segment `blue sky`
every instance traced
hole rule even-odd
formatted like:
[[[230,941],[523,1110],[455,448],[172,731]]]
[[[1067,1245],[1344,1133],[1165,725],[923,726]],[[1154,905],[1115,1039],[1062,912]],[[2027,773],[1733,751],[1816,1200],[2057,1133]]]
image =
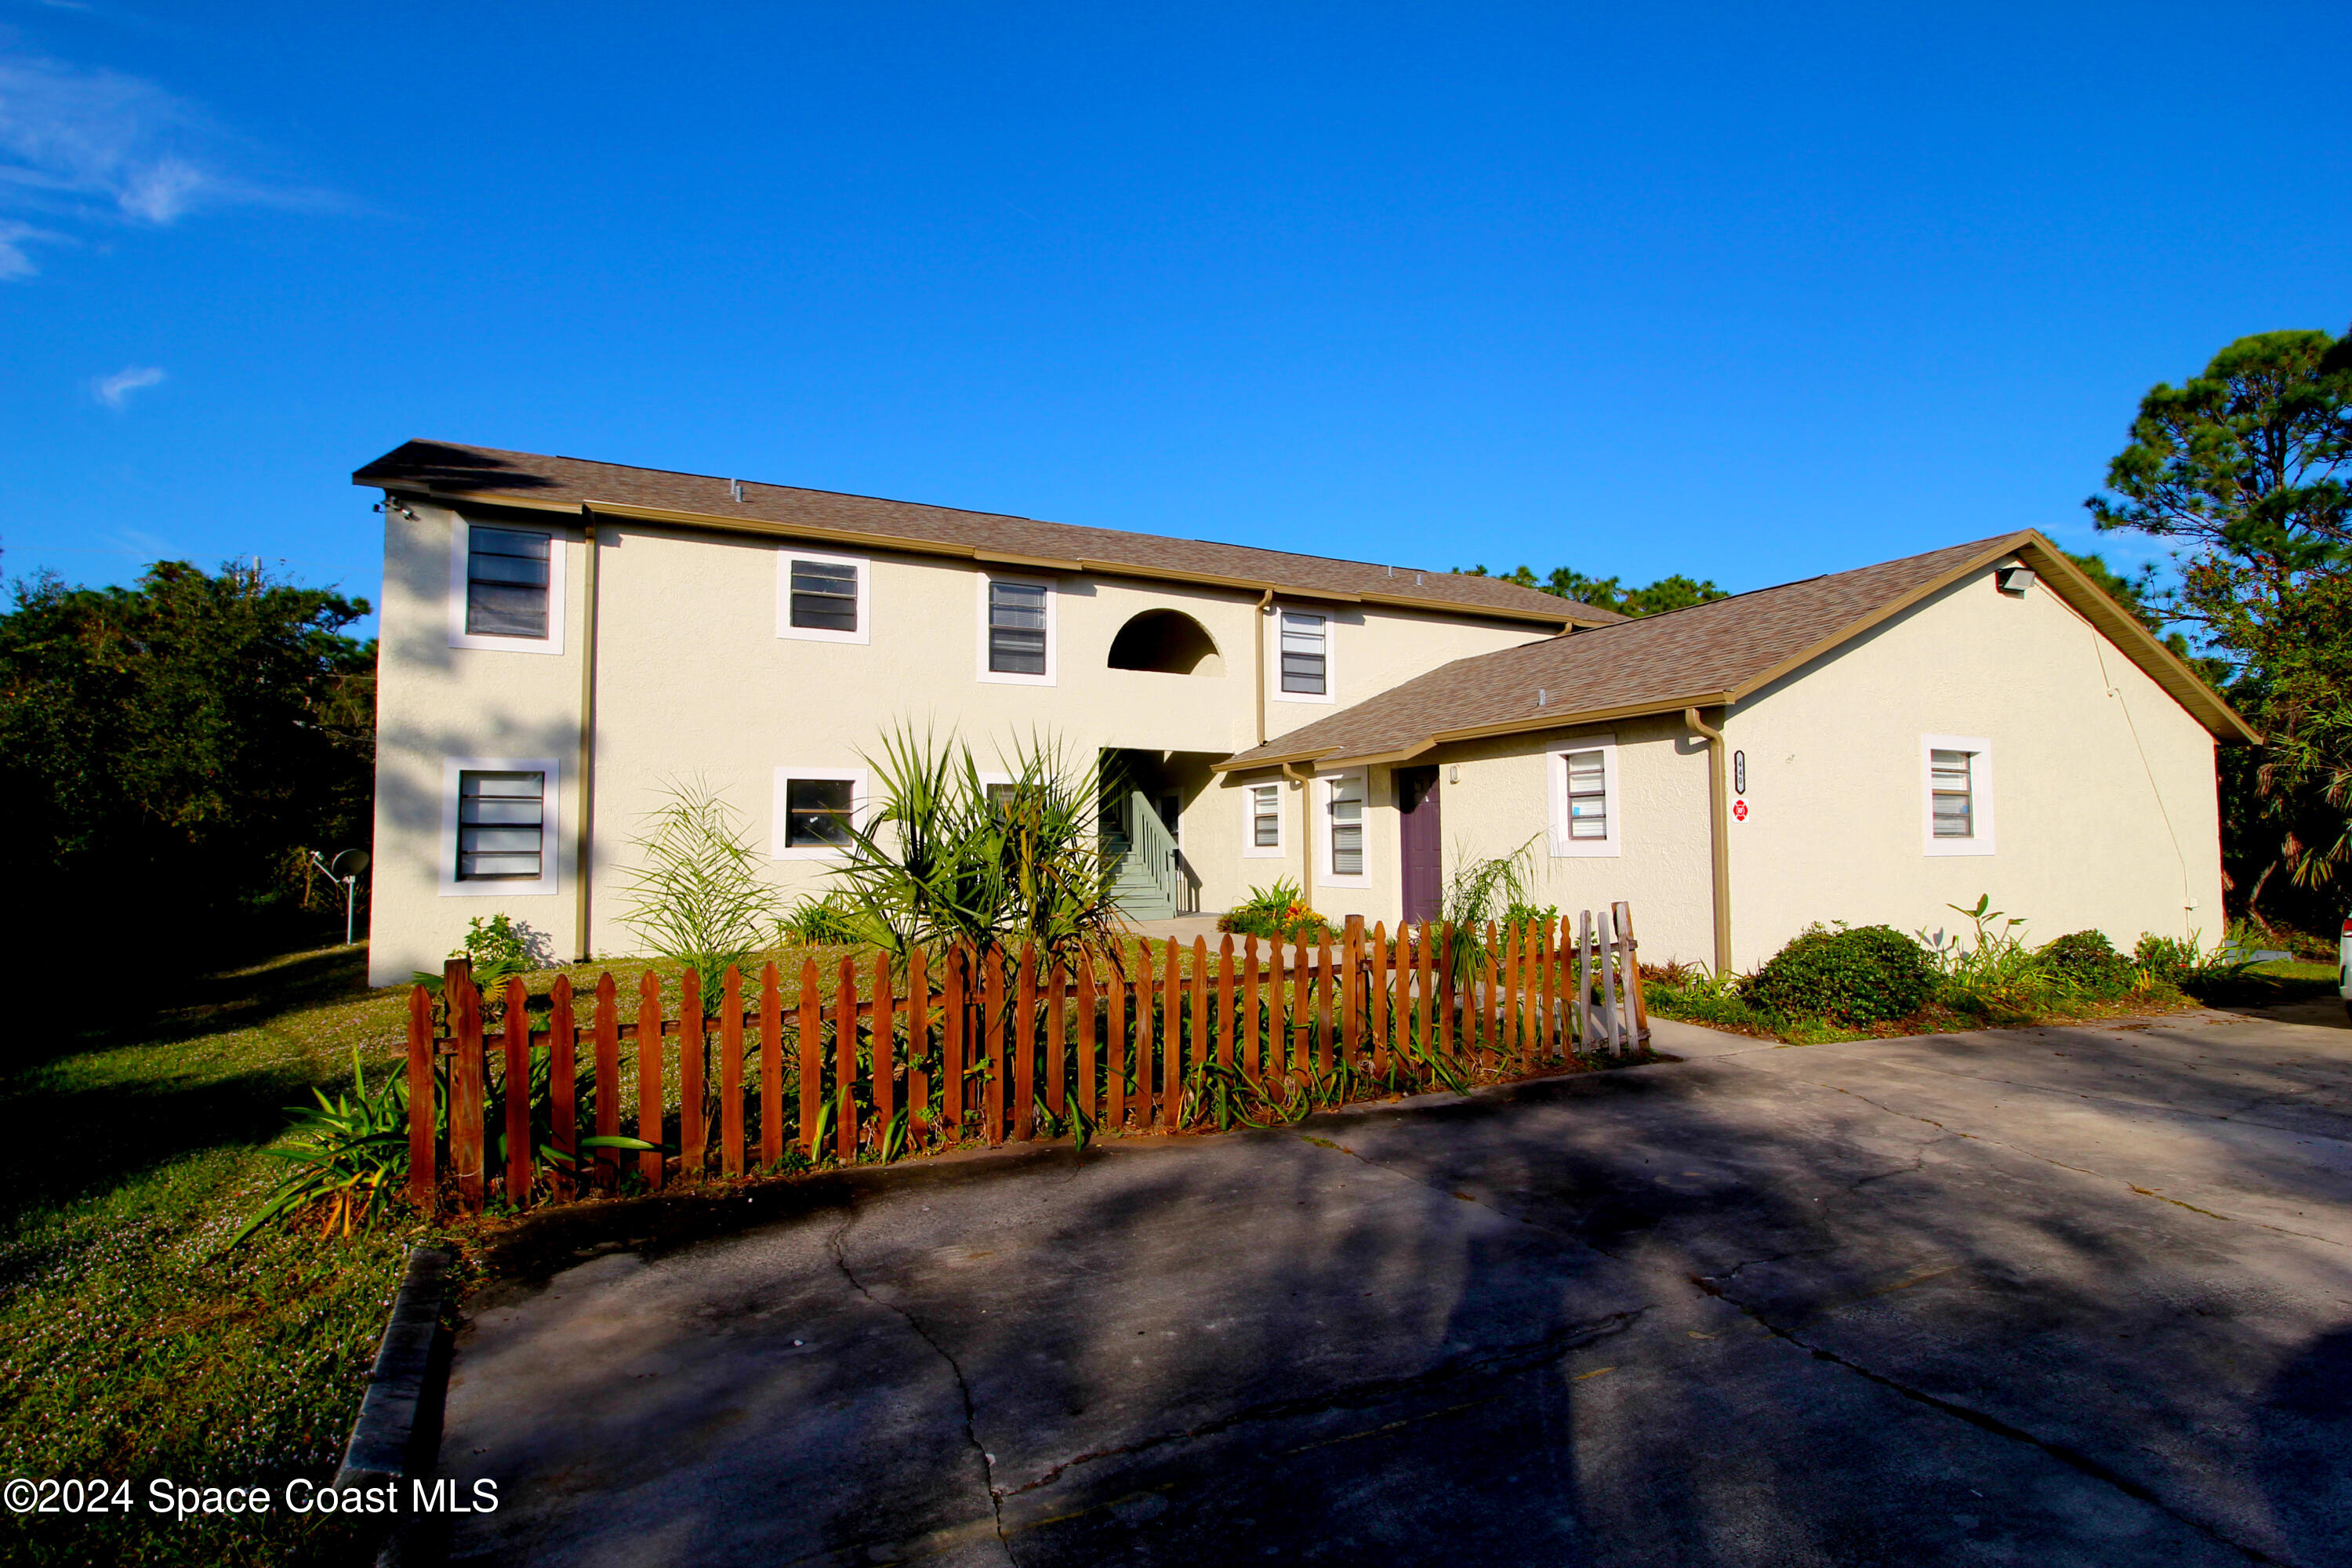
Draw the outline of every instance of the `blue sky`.
[[[2140,394],[2248,331],[2352,322],[2352,158],[2342,132],[2352,14],[2340,6],[1692,8],[1441,6],[212,6],[0,2],[0,572],[125,581],[153,557],[262,557],[303,580],[376,595],[378,524],[349,471],[415,435],[1427,566],[1561,564],[1639,581],[1680,570],[1748,588],[2029,525],[2087,544],[2083,510]]]

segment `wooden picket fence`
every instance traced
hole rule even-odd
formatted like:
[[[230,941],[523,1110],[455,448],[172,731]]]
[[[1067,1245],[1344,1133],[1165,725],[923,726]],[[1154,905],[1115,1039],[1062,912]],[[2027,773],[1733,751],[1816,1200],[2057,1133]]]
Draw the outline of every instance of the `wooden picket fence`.
[[[1173,1131],[1199,1121],[1212,1085],[1328,1103],[1456,1080],[1528,1076],[1640,1054],[1650,1036],[1630,910],[1622,901],[1599,916],[1485,931],[1465,977],[1448,963],[1454,928],[1433,923],[1386,931],[1351,919],[1337,944],[1223,938],[1213,956],[1203,940],[1144,948],[1136,973],[1041,963],[1035,952],[911,952],[898,973],[887,954],[841,958],[830,989],[814,957],[803,962],[790,1006],[775,963],[748,980],[730,967],[713,1009],[686,973],[676,1016],[666,1016],[658,977],[646,973],[628,1008],[608,971],[585,993],[560,975],[546,994],[543,1024],[520,977],[506,981],[496,1030],[465,959],[446,966],[438,1009],[427,986],[411,993],[407,1059],[411,1200],[478,1213],[495,1179],[511,1205],[618,1189],[629,1160],[647,1190],[701,1180],[761,1167],[895,1158],[977,1140],[993,1144],[1083,1127],[1091,1132]],[[676,1105],[669,1103],[666,1042],[676,1047]],[[634,1058],[634,1115],[623,1072]],[[714,1035],[718,1082],[709,1082]]]

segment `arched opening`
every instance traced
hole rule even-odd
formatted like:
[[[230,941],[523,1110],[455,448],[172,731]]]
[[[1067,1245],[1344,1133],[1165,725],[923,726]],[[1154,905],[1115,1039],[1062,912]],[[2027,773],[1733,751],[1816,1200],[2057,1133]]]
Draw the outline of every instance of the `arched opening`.
[[[1121,627],[1110,647],[1108,668],[1189,675],[1223,676],[1223,660],[1212,638],[1197,620],[1183,613],[1168,609],[1155,609],[1138,614]]]

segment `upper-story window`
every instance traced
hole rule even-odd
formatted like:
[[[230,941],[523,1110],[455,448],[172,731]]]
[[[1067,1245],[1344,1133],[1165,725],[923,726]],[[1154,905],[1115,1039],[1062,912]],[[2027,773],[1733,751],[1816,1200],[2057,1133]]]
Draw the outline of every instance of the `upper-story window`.
[[[1933,856],[1989,855],[1994,853],[1991,747],[1984,738],[1928,734],[1922,737],[1924,852]]]
[[[451,647],[560,654],[563,601],[562,542],[549,531],[478,523],[459,518],[453,539],[450,627]]]
[[[783,638],[863,644],[870,640],[869,617],[871,563],[866,559],[786,549],[779,553],[777,635]]]
[[[1328,694],[1327,618],[1316,613],[1284,610],[1281,618],[1281,689],[1286,693],[1320,696]]]
[[[1020,684],[1055,684],[1055,591],[1051,582],[1042,579],[1003,576],[982,572],[980,575],[981,640],[979,678],[983,680]]]

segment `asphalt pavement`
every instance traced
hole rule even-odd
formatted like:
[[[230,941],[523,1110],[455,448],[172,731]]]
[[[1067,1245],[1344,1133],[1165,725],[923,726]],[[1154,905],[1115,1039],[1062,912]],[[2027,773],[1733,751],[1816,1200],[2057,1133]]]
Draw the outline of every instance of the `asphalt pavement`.
[[[2231,1016],[1792,1048],[1670,1026],[1661,1038],[1682,1060],[1317,1120],[1291,1131],[959,1156],[671,1207],[591,1205],[541,1229],[507,1282],[477,1292],[457,1343],[441,1456],[446,1475],[498,1479],[502,1506],[457,1521],[454,1560],[537,1564],[1403,1563],[1661,1564],[2352,1563],[2352,1037],[2340,1013],[2302,1023]]]

